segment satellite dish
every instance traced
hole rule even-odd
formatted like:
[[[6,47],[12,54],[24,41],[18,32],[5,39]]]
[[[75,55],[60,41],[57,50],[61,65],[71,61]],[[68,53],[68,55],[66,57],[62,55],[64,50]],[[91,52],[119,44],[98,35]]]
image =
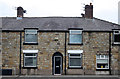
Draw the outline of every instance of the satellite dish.
[[[22,11],[25,13],[26,13],[26,10]]]

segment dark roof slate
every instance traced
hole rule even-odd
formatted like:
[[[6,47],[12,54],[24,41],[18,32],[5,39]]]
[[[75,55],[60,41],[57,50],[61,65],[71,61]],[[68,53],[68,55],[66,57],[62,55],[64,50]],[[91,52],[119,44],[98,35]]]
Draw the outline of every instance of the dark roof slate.
[[[23,30],[25,28],[38,28],[40,30],[61,30],[65,31],[69,29],[70,28],[83,28],[83,30],[88,31],[111,31],[113,29],[120,29],[120,26],[116,24],[106,21],[95,18],[91,19],[88,19],[80,17],[25,17],[21,20],[17,20],[16,17],[2,17],[2,30]]]

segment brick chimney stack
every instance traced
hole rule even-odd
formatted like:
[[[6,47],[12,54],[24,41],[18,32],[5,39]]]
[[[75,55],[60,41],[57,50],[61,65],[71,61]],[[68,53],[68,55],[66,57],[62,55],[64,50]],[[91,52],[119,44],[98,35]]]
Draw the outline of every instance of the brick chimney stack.
[[[90,5],[85,5],[85,18],[87,18],[92,19],[93,17],[93,6],[91,2]]]
[[[24,11],[22,7],[17,7],[17,17],[23,17],[23,15]]]

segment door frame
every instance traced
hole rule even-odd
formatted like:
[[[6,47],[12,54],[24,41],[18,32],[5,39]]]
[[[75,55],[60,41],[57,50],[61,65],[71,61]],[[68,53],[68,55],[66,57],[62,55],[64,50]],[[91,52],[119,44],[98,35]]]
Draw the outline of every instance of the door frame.
[[[62,56],[54,56],[54,75],[61,75],[62,73]],[[60,57],[60,74],[55,74],[55,62],[56,64],[55,59],[56,57]]]

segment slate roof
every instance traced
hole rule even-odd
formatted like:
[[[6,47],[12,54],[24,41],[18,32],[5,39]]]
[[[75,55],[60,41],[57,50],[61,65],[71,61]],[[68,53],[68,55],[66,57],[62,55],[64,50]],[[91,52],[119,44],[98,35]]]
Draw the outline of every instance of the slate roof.
[[[24,28],[38,28],[40,30],[61,30],[65,31],[69,29],[67,28],[83,28],[83,30],[88,31],[112,31],[112,29],[120,29],[120,26],[116,24],[106,21],[95,18],[91,19],[88,19],[80,17],[25,17],[21,20],[17,20],[16,17],[2,17],[2,30],[14,30],[12,31],[19,30],[17,31],[22,30],[24,30]]]

